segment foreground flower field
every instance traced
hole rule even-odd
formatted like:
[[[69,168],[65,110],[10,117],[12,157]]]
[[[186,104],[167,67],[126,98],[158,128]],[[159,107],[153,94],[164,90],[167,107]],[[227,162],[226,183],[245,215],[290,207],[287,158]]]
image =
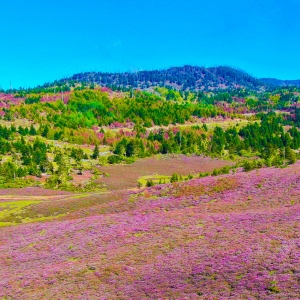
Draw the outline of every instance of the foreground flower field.
[[[4,299],[300,299],[300,163],[284,169],[267,168],[244,173],[203,178],[169,185],[160,185],[142,190],[128,192],[112,201],[103,201],[69,214],[62,219],[0,228],[0,296]]]

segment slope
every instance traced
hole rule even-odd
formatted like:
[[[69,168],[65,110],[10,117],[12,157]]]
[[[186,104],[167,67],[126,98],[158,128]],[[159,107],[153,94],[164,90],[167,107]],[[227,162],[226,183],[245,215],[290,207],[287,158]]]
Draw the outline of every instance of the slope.
[[[20,225],[3,229],[0,233],[1,266],[0,271],[0,296],[15,299],[215,299],[296,299],[299,295],[300,261],[300,237],[299,233],[300,213],[299,163],[284,169],[267,168],[249,172],[192,180],[188,182],[159,186],[133,192],[111,202],[104,202],[85,210],[84,217],[80,218],[70,215],[59,221]]]

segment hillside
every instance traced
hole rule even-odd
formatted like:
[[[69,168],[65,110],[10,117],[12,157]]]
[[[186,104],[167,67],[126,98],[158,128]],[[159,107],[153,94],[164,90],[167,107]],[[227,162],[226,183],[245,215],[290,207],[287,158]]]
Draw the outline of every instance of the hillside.
[[[4,299],[181,299],[298,299],[300,272],[299,255],[300,237],[299,232],[300,216],[299,163],[284,169],[266,168],[249,172],[198,179],[185,182],[157,186],[123,194],[97,194],[78,196],[46,194],[42,203],[29,206],[26,215],[32,216],[48,208],[72,204],[78,210],[64,215],[59,220],[1,228],[0,235],[1,266],[0,271],[0,296]],[[11,202],[13,197],[13,191],[0,197]]]
[[[106,187],[109,183],[103,180],[98,186],[97,181],[101,175],[97,170],[97,165],[130,164],[140,158],[169,154],[203,155],[228,159],[243,164],[245,160],[259,162],[259,166],[276,166],[290,164],[296,161],[300,143],[300,132],[295,126],[300,125],[300,110],[297,106],[300,92],[296,89],[289,89],[260,92],[241,89],[226,91],[203,92],[181,91],[163,87],[153,87],[151,91],[130,90],[126,91],[118,91],[96,85],[79,85],[64,85],[35,90],[23,90],[13,93],[0,93],[0,187],[19,187],[39,184],[47,188],[69,190],[88,190]],[[251,168],[258,167],[251,162]],[[187,170],[183,176],[189,175]]]
[[[200,91],[178,90],[168,87],[154,86],[145,90],[133,89],[129,86],[117,88],[114,84],[77,83],[71,80],[47,86],[0,93],[0,298],[7,299],[199,299],[294,299],[299,295],[299,240],[300,192],[299,188],[300,154],[300,88],[277,88],[269,90],[259,87],[256,80],[243,73],[226,68],[216,75],[221,69],[217,69],[209,75],[202,73],[201,78],[226,79],[229,89]],[[252,85],[255,89],[231,88],[229,79],[233,77]],[[183,77],[190,73],[193,67],[183,67]],[[189,89],[186,78],[177,88]],[[200,71],[195,69],[194,76],[200,76]],[[200,79],[193,84],[202,84]]]
[[[261,78],[260,81],[261,81],[268,85],[279,87],[297,86],[298,88],[300,85],[300,80],[281,80],[273,78]]]
[[[79,73],[67,78],[62,79],[58,82],[80,82],[95,83],[104,86],[112,86],[131,87],[144,89],[153,86],[171,86],[177,89],[184,90],[203,90],[226,89],[234,89],[238,87],[256,90],[264,86],[264,84],[255,78],[240,70],[225,66],[221,66],[208,68],[193,66],[185,66],[181,67],[173,67],[168,69],[162,70],[145,71],[117,73],[91,72]]]

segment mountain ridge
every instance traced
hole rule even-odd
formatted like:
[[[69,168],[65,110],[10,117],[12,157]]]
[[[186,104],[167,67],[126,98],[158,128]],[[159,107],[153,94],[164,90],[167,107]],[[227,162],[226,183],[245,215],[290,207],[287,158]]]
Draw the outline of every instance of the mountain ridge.
[[[292,80],[283,80],[275,78],[260,78],[259,80],[269,85],[281,87],[288,86],[300,86],[300,79]]]
[[[257,78],[240,69],[227,66],[206,67],[187,65],[177,67],[171,67],[166,69],[154,70],[145,70],[134,72],[82,72],[57,80],[52,83],[47,83],[42,86],[47,86],[55,84],[66,84],[82,83],[97,84],[101,86],[142,89],[144,90],[156,86],[171,87],[178,90],[204,91],[225,90],[230,90],[238,88],[244,88],[252,90],[265,90],[271,88],[281,87],[300,86],[300,80],[284,80],[273,78]]]
[[[225,89],[246,88],[258,90],[266,86],[256,78],[241,70],[226,66],[210,67],[208,68],[196,66],[186,65],[181,67],[172,67],[167,69],[146,71],[130,72],[81,72],[54,82],[59,83],[65,83],[69,82],[76,83],[84,82],[97,84],[105,86],[109,86],[113,85],[121,87],[129,87],[145,89],[154,86],[169,86],[179,90],[208,90]]]

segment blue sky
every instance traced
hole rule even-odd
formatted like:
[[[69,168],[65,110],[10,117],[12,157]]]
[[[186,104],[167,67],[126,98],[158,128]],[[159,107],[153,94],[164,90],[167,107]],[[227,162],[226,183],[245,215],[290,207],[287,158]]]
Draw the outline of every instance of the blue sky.
[[[82,1],[72,0],[11,0],[1,2],[0,34],[1,38],[0,51],[0,87],[9,89],[10,79],[14,88],[33,86],[84,71],[131,71],[147,69],[158,69],[189,64],[204,66],[227,65],[240,68],[257,77],[275,77],[281,79],[300,79],[300,17],[300,0],[262,0],[258,1],[242,0],[189,0],[185,1],[173,0],[150,0],[146,1],[136,0],[115,0],[105,1],[88,0]]]

